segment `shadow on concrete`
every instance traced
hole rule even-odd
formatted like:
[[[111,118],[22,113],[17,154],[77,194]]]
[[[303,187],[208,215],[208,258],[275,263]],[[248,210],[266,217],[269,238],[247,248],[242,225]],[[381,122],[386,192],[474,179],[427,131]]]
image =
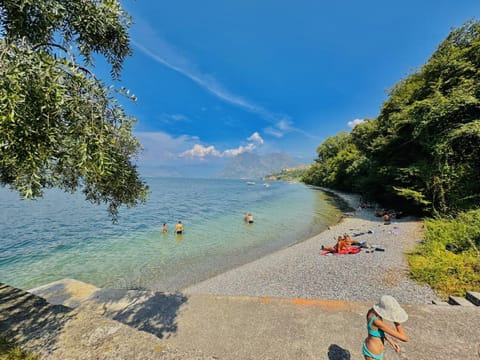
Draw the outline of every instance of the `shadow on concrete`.
[[[188,298],[184,295],[179,293],[168,294],[149,291],[142,291],[109,289],[104,291],[102,290],[96,292],[88,299],[89,307],[95,303],[96,311],[109,318],[135,328],[152,334],[161,339],[166,338],[177,332],[177,313],[182,305],[187,302]]]
[[[167,337],[171,334],[177,332],[176,314],[180,306],[186,302],[187,298],[180,294],[170,294],[168,295],[157,293],[145,302],[139,307],[130,307],[116,314],[113,319],[143,331],[149,332],[160,338]]]
[[[39,351],[49,349],[53,349],[56,341],[64,325],[69,319],[68,313],[72,310],[62,305],[52,305],[48,303],[44,299],[19,289],[0,283],[0,334],[10,340],[13,340],[22,347],[28,343],[36,345],[30,348],[35,351]]]
[[[328,351],[328,359],[331,360],[351,360],[351,355],[349,351],[335,344],[333,344],[329,346]]]

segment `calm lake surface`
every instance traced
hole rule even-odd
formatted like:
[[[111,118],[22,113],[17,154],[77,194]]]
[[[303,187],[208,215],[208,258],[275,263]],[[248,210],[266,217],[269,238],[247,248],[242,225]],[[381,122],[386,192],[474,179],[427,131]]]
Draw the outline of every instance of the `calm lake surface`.
[[[16,193],[0,187],[0,282],[27,289],[67,277],[87,282],[100,287],[131,288],[144,288],[162,291],[175,291],[308,238],[324,230],[327,226],[337,222],[342,213],[335,200],[323,192],[298,183],[270,182],[266,188],[261,181],[249,187],[244,180],[169,178],[147,178],[151,194],[146,204],[131,209],[121,208],[119,223],[113,225],[104,207],[95,206],[85,201],[81,194],[70,195],[57,190],[47,191],[44,198],[34,201],[22,201]],[[184,223],[185,231],[183,235],[174,235],[172,231],[178,219]],[[252,224],[244,224],[243,212],[252,212],[256,221]],[[161,228],[165,221],[169,227],[169,232],[163,235]]]

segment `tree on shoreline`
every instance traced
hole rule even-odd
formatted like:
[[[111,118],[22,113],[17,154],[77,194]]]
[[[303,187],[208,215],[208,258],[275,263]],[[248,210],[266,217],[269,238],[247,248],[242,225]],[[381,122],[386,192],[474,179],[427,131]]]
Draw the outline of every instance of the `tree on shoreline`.
[[[81,189],[88,201],[98,204],[106,203],[111,216],[116,219],[120,205],[133,206],[146,200],[148,188],[140,178],[134,162],[141,148],[139,141],[131,133],[136,120],[125,113],[115,97],[120,94],[134,100],[123,88],[118,90],[97,79],[90,69],[94,64],[94,56],[100,55],[111,65],[111,77],[118,80],[124,60],[131,52],[127,30],[132,22],[117,0],[0,0],[0,184],[19,192],[23,198],[31,199],[41,197],[45,188],[57,187],[69,192],[74,192]]]
[[[317,162],[304,178],[307,183],[357,192],[382,203],[416,212],[442,215],[464,210],[475,209],[480,205],[480,182],[476,181],[480,176],[480,51],[480,22],[471,20],[451,32],[432,55],[426,64],[405,79],[398,82],[389,93],[389,97],[382,106],[379,116],[356,126],[348,136],[342,136],[341,147],[336,151],[324,151],[338,136],[329,138],[319,146]]]

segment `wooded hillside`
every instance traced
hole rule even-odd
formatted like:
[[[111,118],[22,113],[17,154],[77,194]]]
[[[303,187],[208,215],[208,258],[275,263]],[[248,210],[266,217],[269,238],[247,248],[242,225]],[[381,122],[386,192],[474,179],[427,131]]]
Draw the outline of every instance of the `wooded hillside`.
[[[342,132],[327,139],[317,148],[318,158],[303,179],[306,183],[359,193],[369,199],[418,213],[443,214],[479,207],[480,194],[480,23],[472,19],[460,28],[453,30],[432,55],[426,64],[394,86],[382,107],[377,118],[369,119],[355,127],[350,133]]]

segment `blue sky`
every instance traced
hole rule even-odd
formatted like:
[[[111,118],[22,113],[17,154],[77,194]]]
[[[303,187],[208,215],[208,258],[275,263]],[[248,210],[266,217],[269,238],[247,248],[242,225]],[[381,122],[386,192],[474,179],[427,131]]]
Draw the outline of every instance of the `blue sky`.
[[[123,6],[135,20],[130,30],[133,54],[124,65],[121,84],[138,97],[138,103],[125,103],[126,111],[138,119],[135,133],[145,148],[140,164],[149,167],[182,167],[187,165],[193,168],[214,169],[236,154],[246,151],[265,153],[283,151],[310,164],[316,156],[316,147],[326,138],[344,130],[349,131],[354,121],[377,116],[389,88],[425,62],[453,27],[460,27],[466,20],[480,16],[480,2],[463,0],[451,1],[389,1],[253,0],[156,1],[150,0],[122,0]]]

